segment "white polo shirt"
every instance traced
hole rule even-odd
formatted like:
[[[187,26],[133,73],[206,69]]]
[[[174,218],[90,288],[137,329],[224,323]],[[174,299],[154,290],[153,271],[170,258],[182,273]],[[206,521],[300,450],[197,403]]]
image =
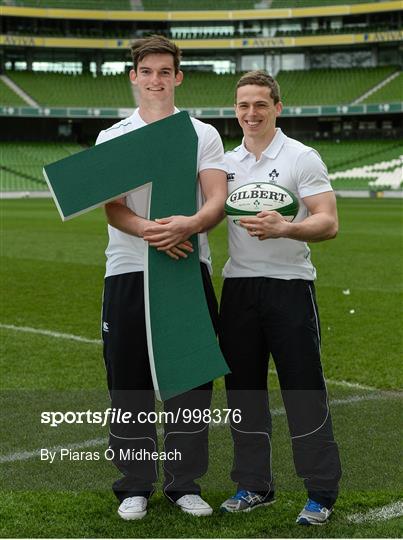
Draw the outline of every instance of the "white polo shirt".
[[[244,147],[244,142],[232,151],[226,153],[225,157],[228,170],[228,190],[230,192],[249,182],[271,182],[282,186],[293,192],[298,198],[300,207],[294,222],[299,222],[306,218],[309,213],[301,198],[333,190],[328,179],[327,168],[316,151],[287,136],[277,127],[275,136],[269,146],[264,150],[259,161]],[[310,249],[305,242],[284,238],[261,240],[249,236],[246,230],[228,220],[229,242],[229,251],[230,257],[224,267],[223,274],[224,278],[245,277],[267,277],[283,279],[298,279],[315,280],[316,272],[310,258]]]
[[[145,241],[141,238],[127,234],[109,225],[108,226],[109,242],[105,253],[107,257],[106,268],[106,277],[131,272],[144,271],[144,261]],[[226,171],[222,141],[216,129],[212,126],[196,119],[190,118],[198,137],[197,172],[207,169],[218,169]],[[147,125],[141,118],[138,107],[131,116],[100,132],[96,144],[102,143],[129,132]],[[150,186],[146,186],[126,196],[126,205],[140,217],[147,218],[148,204],[150,192]],[[198,234],[199,254],[200,260],[207,264],[211,274],[211,257],[206,233]],[[203,205],[204,201],[199,182],[198,181],[197,194],[197,209]],[[180,112],[176,108],[175,113]]]

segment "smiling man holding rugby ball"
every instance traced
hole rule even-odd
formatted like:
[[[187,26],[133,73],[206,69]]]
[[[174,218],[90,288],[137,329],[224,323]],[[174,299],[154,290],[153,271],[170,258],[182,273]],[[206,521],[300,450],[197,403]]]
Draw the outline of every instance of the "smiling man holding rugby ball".
[[[311,262],[308,242],[328,240],[336,236],[338,229],[336,202],[325,165],[316,151],[285,135],[275,124],[282,110],[279,87],[276,81],[264,71],[254,71],[244,75],[237,83],[235,99],[236,115],[244,134],[242,144],[227,154],[229,193],[239,191],[242,195],[228,198],[226,211],[229,215],[229,258],[222,272],[225,278],[220,311],[220,344],[232,373],[226,376],[228,407],[242,410],[242,422],[231,428],[234,445],[234,461],[231,477],[237,484],[237,493],[222,504],[221,509],[226,512],[248,511],[274,502],[274,485],[271,467],[271,434],[272,430],[267,391],[268,359],[271,354],[277,370],[290,431],[296,472],[303,479],[308,495],[308,502],[296,519],[299,524],[323,524],[328,520],[337,497],[341,470],[337,444],[334,439],[326,389],[320,358],[320,327],[314,287],[316,272]],[[282,203],[273,211],[264,206],[270,200],[282,201],[288,192],[299,204],[294,204],[293,215],[282,215]],[[256,211],[247,206],[235,218],[240,202],[253,199]],[[267,191],[271,183],[273,195],[258,195]]]

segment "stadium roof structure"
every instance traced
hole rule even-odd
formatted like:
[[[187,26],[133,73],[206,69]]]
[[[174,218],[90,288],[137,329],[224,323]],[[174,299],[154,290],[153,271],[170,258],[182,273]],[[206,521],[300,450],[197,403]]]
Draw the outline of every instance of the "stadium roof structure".
[[[120,22],[135,23],[147,22],[165,25],[190,23],[209,24],[228,23],[242,23],[242,21],[265,21],[274,20],[285,21],[293,19],[366,15],[401,11],[403,7],[401,0],[365,2],[342,4],[336,0],[326,0],[319,5],[307,7],[291,7],[295,5],[305,6],[319,2],[314,0],[292,1],[278,0],[254,2],[237,0],[224,2],[220,0],[214,3],[214,9],[210,8],[211,1],[200,2],[173,0],[166,2],[139,0],[134,1],[122,0],[112,2],[105,0],[45,0],[40,2],[36,0],[0,0],[1,16],[10,18],[68,21],[77,20],[102,23]],[[248,35],[243,32],[223,35],[188,35],[183,39],[179,36],[172,36],[182,50],[222,50],[288,49],[293,48],[360,45],[360,44],[398,42],[403,40],[403,34],[397,23],[385,28],[347,29],[342,32],[332,31],[301,35],[286,32],[285,35]],[[102,36],[41,35],[5,25],[0,35],[0,47],[10,47],[68,49],[126,50],[130,47],[133,36]],[[157,5],[163,5],[167,8],[179,6],[209,6],[209,9],[171,11],[162,9],[158,11],[146,9]],[[234,5],[254,7],[254,9],[228,9]],[[93,6],[97,9],[84,9]]]
[[[398,12],[403,10],[403,3],[399,0],[343,4],[338,4],[336,0],[326,0],[319,5],[308,7],[293,7],[297,2],[279,0],[254,2],[228,1],[225,9],[220,9],[225,3],[217,0],[214,4],[215,9],[171,11],[165,10],[146,10],[151,5],[161,5],[155,2],[119,0],[119,2],[87,0],[53,1],[28,1],[0,0],[1,15],[7,19],[63,21],[85,21],[101,24],[118,23],[143,24],[146,29],[148,21],[154,29],[159,22],[162,29],[153,31],[159,33],[170,26],[183,24],[216,25],[220,23],[229,26],[234,23],[241,24],[248,21],[282,21],[298,20],[311,18],[356,16]],[[342,32],[330,29],[326,32],[303,33],[299,32],[283,32],[258,35],[242,32],[226,32],[225,35],[211,33],[170,36],[182,50],[199,51],[247,51],[271,49],[286,49],[312,47],[323,47],[364,45],[374,43],[390,43],[403,41],[403,33],[397,22],[383,27],[354,28],[346,27]],[[6,23],[0,31],[0,46],[7,48],[78,49],[87,50],[92,49],[118,52],[129,49],[134,35],[77,35],[29,32],[27,27],[25,32],[14,25],[8,28]],[[160,3],[166,6],[209,5],[209,2],[183,2],[177,0]],[[256,8],[232,10],[227,8],[234,5],[239,6],[256,6]],[[140,9],[106,9],[109,5],[118,8],[133,6]],[[297,5],[315,4],[315,1],[304,0]],[[92,5],[97,9],[83,9]],[[67,6],[81,6],[73,8]]]
[[[181,21],[222,21],[268,19],[286,19],[306,17],[319,17],[353,15],[402,10],[402,4],[400,0],[358,3],[348,2],[338,4],[336,0],[330,0],[330,5],[326,2],[312,1],[310,7],[290,7],[296,4],[295,2],[274,2],[277,7],[265,8],[260,8],[259,5],[267,5],[271,2],[257,2],[252,9],[231,9],[231,0],[224,2],[216,1],[207,9],[188,9],[184,10],[160,9],[156,10],[138,9],[116,9],[120,5],[112,2],[103,3],[96,0],[84,0],[77,3],[77,7],[71,8],[71,2],[24,2],[18,2],[19,5],[10,5],[11,1],[0,0],[1,12],[2,16],[57,18],[100,20],[116,20]],[[175,6],[174,2],[162,2],[166,7]]]
[[[322,13],[329,15],[328,10],[333,10],[337,8],[340,14],[346,13],[346,8],[353,7],[354,11],[361,13],[363,9],[377,10],[380,4],[394,3],[381,0],[262,0],[258,1],[250,0],[0,0],[0,6],[9,7],[18,9],[71,10],[122,11],[152,12],[199,11],[221,11],[226,12],[256,10],[284,10],[297,9],[298,13],[301,9],[314,10],[316,16]]]
[[[30,71],[34,62],[82,62],[84,71],[89,73],[90,63],[96,63],[96,72],[100,75],[102,62],[130,62],[129,50],[134,38],[151,33],[164,33],[172,39],[192,62],[204,57],[204,62],[225,59],[236,72],[247,71],[258,56],[271,70],[278,58],[306,53],[307,57],[305,69],[321,67],[319,55],[340,54],[349,57],[349,67],[361,66],[361,58],[350,60],[350,51],[369,52],[370,60],[364,67],[378,65],[377,52],[382,49],[387,62],[399,69],[398,45],[403,41],[403,31],[399,26],[403,4],[401,0],[364,2],[360,0],[346,4],[338,0],[224,0],[217,0],[211,10],[212,0],[93,0],[0,0],[0,9],[5,21],[0,30],[0,46],[3,71],[18,69],[17,62],[24,62]],[[130,100],[109,103],[100,108],[97,103],[54,103],[37,100],[38,107],[10,100],[6,96],[0,108],[0,116],[42,116],[75,118],[121,117],[126,115]],[[401,113],[402,104],[392,91],[391,97],[379,95],[366,102],[362,99],[363,92],[356,95],[360,102],[350,100],[312,101],[304,103],[290,102],[283,115],[303,116]],[[191,113],[204,118],[233,118],[232,107],[217,103],[191,103]],[[173,11],[173,8],[197,5],[207,9]],[[211,25],[220,27],[222,34],[205,30]],[[298,31],[288,30],[290,20],[301,27]],[[357,19],[367,21],[356,26],[344,20]],[[244,30],[259,25],[259,31],[254,33]],[[152,6],[165,6],[167,9],[151,10]],[[338,27],[333,27],[333,17],[338,20]],[[399,78],[394,82],[393,89],[397,86]],[[319,17],[321,28],[317,30]],[[384,58],[379,65],[385,65]]]

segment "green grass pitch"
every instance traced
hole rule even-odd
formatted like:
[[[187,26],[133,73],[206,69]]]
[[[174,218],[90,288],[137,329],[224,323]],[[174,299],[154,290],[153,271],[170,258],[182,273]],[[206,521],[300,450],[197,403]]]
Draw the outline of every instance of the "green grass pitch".
[[[402,297],[402,204],[401,200],[339,199],[340,232],[336,240],[311,245],[312,257],[318,271],[317,292],[321,318],[323,345],[323,363],[328,385],[336,437],[339,443],[344,472],[340,496],[332,519],[325,527],[303,528],[293,524],[306,499],[301,481],[295,477],[287,427],[274,370],[269,375],[273,412],[273,466],[276,480],[277,502],[272,506],[243,515],[221,515],[218,511],[219,503],[235,490],[229,476],[232,460],[232,451],[228,426],[214,426],[210,433],[210,470],[202,480],[203,494],[216,510],[211,518],[192,518],[167,503],[159,488],[151,500],[147,517],[139,522],[123,522],[116,514],[117,504],[108,486],[117,476],[114,466],[104,461],[49,464],[23,454],[39,448],[75,443],[84,445],[81,450],[104,450],[106,445],[107,430],[98,426],[74,425],[52,428],[40,425],[39,416],[41,410],[103,410],[108,404],[99,332],[106,238],[105,220],[101,209],[63,224],[50,200],[1,201],[1,287],[4,293],[0,308],[1,381],[0,450],[0,537],[121,537],[134,538],[229,537],[296,537],[319,538],[350,537],[401,537],[401,523],[397,517],[383,520],[370,518],[368,512],[403,501],[400,458],[401,378],[400,361],[402,349],[401,303]],[[219,296],[221,285],[220,271],[227,257],[225,223],[209,233],[215,266],[214,285]],[[55,336],[20,331],[24,327],[85,337],[95,342],[80,342]],[[225,404],[222,381],[216,381],[214,403],[221,408]],[[350,521],[357,512],[367,517],[361,522]]]

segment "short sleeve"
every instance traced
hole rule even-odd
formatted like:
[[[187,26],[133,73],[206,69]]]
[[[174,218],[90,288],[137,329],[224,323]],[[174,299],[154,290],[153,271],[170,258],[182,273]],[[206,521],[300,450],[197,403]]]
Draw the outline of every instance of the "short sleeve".
[[[309,149],[308,151],[302,153],[298,158],[296,162],[296,171],[297,187],[299,195],[301,198],[326,192],[333,190],[329,180],[327,168],[317,151],[313,149]]]
[[[199,160],[199,171],[207,169],[219,169],[227,172],[227,167],[224,158],[224,151],[222,142],[218,132],[213,126],[207,124],[207,128],[201,141],[200,142],[199,153],[200,151]]]
[[[105,130],[102,130],[98,135],[97,139],[96,140],[95,145],[97,145],[107,141],[109,138]]]

